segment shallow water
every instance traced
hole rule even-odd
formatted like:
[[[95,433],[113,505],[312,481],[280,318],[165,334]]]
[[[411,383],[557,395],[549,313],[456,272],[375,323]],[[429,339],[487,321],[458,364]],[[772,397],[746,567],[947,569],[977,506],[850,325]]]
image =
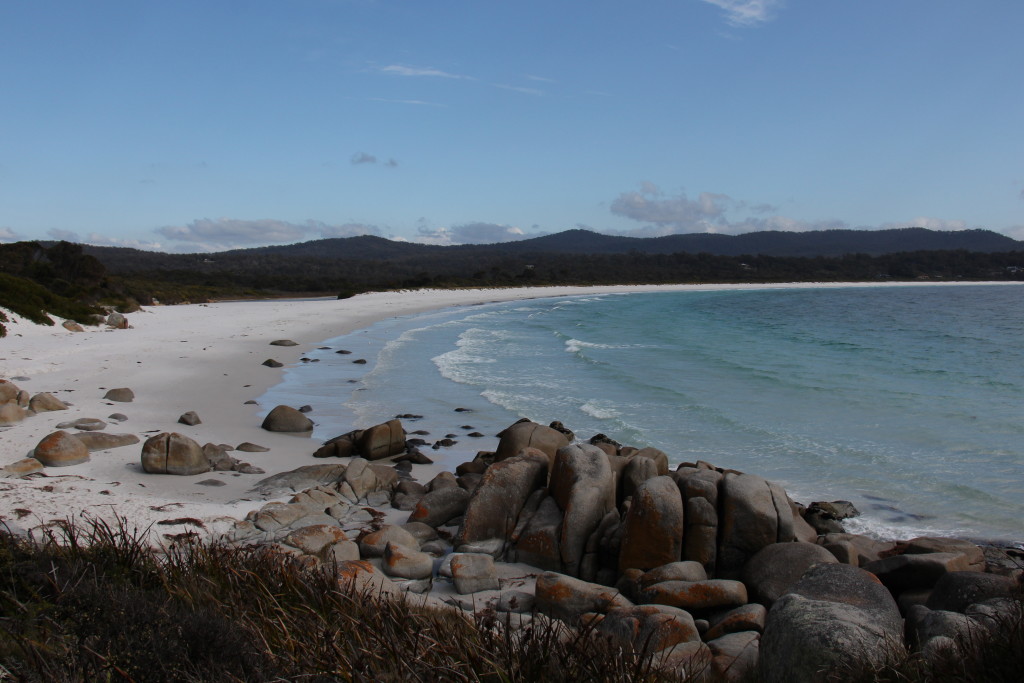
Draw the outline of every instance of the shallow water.
[[[423,421],[406,421],[407,429],[427,428],[431,439],[459,433],[459,444],[445,461],[446,450],[426,451],[450,468],[479,448],[493,448],[497,439],[467,439],[465,426],[490,435],[523,416],[545,423],[558,419],[584,439],[600,431],[626,444],[661,448],[676,462],[702,460],[779,480],[797,501],[851,499],[864,514],[850,525],[853,530],[888,536],[943,534],[995,540],[1024,541],[1024,290],[1018,287],[968,286],[667,292],[532,300],[455,309],[389,320],[323,344],[332,348],[307,355],[318,361],[289,369],[282,383],[261,400],[262,405],[312,405],[320,439],[407,413],[424,414]]]

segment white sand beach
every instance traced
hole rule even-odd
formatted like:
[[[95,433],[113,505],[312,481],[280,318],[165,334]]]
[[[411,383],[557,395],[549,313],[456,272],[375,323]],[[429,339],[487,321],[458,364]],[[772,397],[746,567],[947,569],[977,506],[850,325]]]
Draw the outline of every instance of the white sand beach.
[[[260,478],[317,462],[310,456],[320,444],[304,437],[261,430],[261,407],[245,402],[257,398],[280,379],[282,371],[261,365],[268,357],[291,365],[326,339],[356,330],[383,319],[447,307],[533,298],[630,292],[837,286],[843,285],[736,285],[561,287],[479,290],[429,290],[362,294],[348,299],[274,300],[149,307],[128,315],[130,329],[87,328],[83,333],[33,324],[9,313],[8,335],[0,340],[0,376],[33,395],[45,391],[72,405],[68,410],[39,413],[0,430],[0,468],[30,455],[40,440],[57,429],[56,424],[84,417],[107,420],[106,432],[135,434],[141,441],[158,432],[179,432],[199,442],[236,445],[248,441],[271,449],[266,452],[230,454],[266,471],[266,475],[212,472],[194,477],[144,474],[140,464],[141,443],[93,453],[87,464],[47,469],[26,479],[0,479],[0,520],[13,530],[24,532],[56,520],[96,517],[111,520],[116,515],[141,528],[169,518],[197,517],[213,532],[265,503],[249,490]],[[132,403],[116,403],[102,399],[107,389],[130,387],[136,396]],[[184,412],[195,411],[203,422],[192,427],[177,422]],[[271,340],[294,339],[296,347],[269,346]],[[113,413],[123,413],[128,419],[121,423],[107,419]],[[222,480],[223,486],[196,485],[212,478]]]

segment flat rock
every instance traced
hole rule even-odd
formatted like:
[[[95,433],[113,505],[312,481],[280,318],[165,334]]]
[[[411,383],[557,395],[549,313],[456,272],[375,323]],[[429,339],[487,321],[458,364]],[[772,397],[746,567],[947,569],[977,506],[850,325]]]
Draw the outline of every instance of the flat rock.
[[[253,490],[265,496],[270,496],[284,492],[298,492],[318,486],[330,484],[340,481],[344,474],[346,467],[340,464],[326,464],[324,465],[310,465],[299,467],[294,470],[273,475],[257,482]]]
[[[271,450],[266,447],[249,442],[244,442],[237,445],[236,450],[244,452],[267,452]]]
[[[90,452],[106,450],[139,443],[140,439],[135,434],[116,434],[101,432],[84,432],[71,435],[83,443]]]
[[[83,431],[98,431],[103,429],[107,426],[106,422],[97,418],[81,418],[71,421],[61,422],[56,426],[60,429],[75,429]]]
[[[44,466],[40,461],[35,458],[25,458],[9,464],[0,469],[0,478],[20,478],[43,470]]]
[[[705,581],[668,581],[648,586],[640,591],[639,597],[640,603],[652,603],[672,606],[696,613],[703,612],[724,607],[733,607],[746,604],[748,600],[747,589],[743,583],[732,580],[712,579]]]
[[[535,605],[538,612],[569,623],[577,623],[583,614],[590,612],[604,613],[615,607],[633,607],[632,603],[613,588],[580,580],[566,575],[553,572],[543,572],[536,580]]]

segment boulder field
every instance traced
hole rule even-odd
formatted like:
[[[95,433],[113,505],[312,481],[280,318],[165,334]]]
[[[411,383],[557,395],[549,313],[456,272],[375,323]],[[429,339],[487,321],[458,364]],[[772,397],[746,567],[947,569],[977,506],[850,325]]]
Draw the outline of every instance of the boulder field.
[[[348,457],[347,464],[310,465],[262,480],[255,489],[265,495],[294,492],[287,503],[269,503],[239,522],[224,540],[238,544],[271,544],[309,564],[335,563],[340,577],[376,591],[428,593],[466,610],[492,609],[505,614],[507,625],[522,626],[535,619],[557,619],[568,628],[588,628],[627,649],[657,653],[662,664],[711,680],[734,680],[755,673],[766,681],[816,681],[882,661],[905,646],[928,657],[954,645],[956,636],[998,628],[1006,619],[1021,619],[1021,566],[1011,550],[985,548],[957,539],[923,538],[891,543],[842,532],[841,519],[857,513],[844,501],[814,503],[806,509],[791,500],[781,486],[757,476],[697,462],[669,468],[669,457],[661,451],[620,446],[601,434],[583,443],[557,423],[548,426],[522,421],[501,432],[499,447],[425,483],[412,480],[400,420],[332,439],[315,455]],[[403,524],[384,521],[403,510],[409,513]]]

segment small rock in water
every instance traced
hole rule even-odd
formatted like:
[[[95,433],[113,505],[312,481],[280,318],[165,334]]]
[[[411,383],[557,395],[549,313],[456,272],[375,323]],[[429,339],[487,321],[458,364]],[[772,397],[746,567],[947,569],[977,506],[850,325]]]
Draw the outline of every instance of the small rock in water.
[[[337,350],[335,353],[343,355],[347,355],[353,353],[349,350],[345,350],[344,349],[340,350]]]
[[[304,405],[300,407],[299,406],[298,410],[303,413],[313,412],[313,408],[309,405]]]
[[[258,405],[258,401],[254,400],[251,399],[244,402],[243,405]]]
[[[285,346],[283,347],[298,346],[297,342],[287,339],[282,339],[278,340],[270,341],[270,345],[277,346]]]
[[[466,408],[461,407],[454,409],[454,412],[462,413],[463,412],[474,412],[472,411],[474,410]]]
[[[357,359],[352,361],[353,364],[366,364],[368,360],[364,359]]]

